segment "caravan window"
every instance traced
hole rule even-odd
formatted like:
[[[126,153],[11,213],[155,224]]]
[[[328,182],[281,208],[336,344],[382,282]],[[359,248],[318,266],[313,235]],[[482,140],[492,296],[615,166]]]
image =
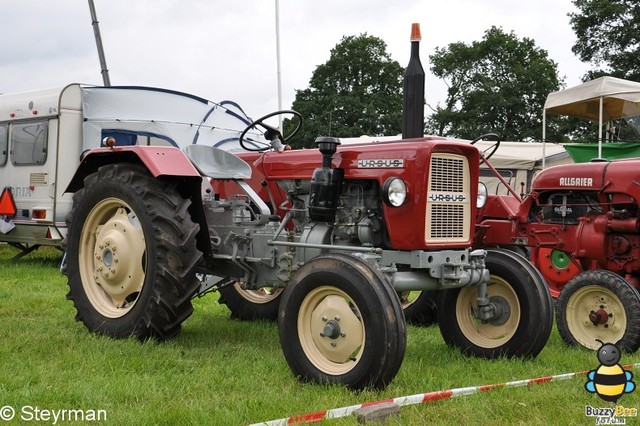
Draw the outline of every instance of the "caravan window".
[[[25,165],[44,164],[47,157],[47,146],[48,122],[30,122],[28,123],[12,124],[10,133],[11,149],[11,157],[13,165]]]
[[[8,125],[4,124],[5,125],[0,125],[0,166],[4,166],[6,164],[8,149]]]

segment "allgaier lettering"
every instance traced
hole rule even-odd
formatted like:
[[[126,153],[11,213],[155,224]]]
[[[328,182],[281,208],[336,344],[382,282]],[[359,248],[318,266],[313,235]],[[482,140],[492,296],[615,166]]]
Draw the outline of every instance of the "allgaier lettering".
[[[559,180],[559,186],[576,186],[589,187],[593,186],[593,178],[567,177],[561,177]]]

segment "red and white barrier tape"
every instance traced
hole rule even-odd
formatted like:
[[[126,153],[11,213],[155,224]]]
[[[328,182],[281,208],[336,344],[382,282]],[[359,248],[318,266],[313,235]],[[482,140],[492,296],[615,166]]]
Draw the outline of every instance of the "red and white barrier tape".
[[[408,396],[399,397],[327,410],[318,411],[250,425],[251,426],[281,426],[305,424],[317,422],[328,419],[343,417],[350,415],[355,411],[361,408],[387,402],[391,402],[401,406],[432,402],[466,395],[470,395],[479,392],[485,392],[499,388],[528,386],[555,381],[565,380],[582,375],[586,375],[589,371],[580,371],[582,372],[569,373],[524,380],[514,381],[500,384],[496,384],[459,388],[441,391],[436,391]],[[640,363],[623,365],[624,369],[636,368],[640,367]]]

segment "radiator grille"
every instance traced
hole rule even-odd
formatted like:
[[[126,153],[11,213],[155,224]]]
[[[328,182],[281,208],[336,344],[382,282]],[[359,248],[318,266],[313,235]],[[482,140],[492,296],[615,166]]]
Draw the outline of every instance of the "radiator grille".
[[[470,179],[469,166],[466,157],[452,154],[436,154],[431,158],[429,174],[425,239],[427,243],[432,242],[465,242],[469,240],[471,224],[470,189]]]
[[[438,225],[431,228],[431,238],[464,238],[464,227],[465,223],[464,218],[464,205],[432,205],[431,212],[432,223],[436,223]]]
[[[464,173],[466,162],[463,158],[452,158],[432,157],[431,170],[430,190],[440,192],[464,192]]]

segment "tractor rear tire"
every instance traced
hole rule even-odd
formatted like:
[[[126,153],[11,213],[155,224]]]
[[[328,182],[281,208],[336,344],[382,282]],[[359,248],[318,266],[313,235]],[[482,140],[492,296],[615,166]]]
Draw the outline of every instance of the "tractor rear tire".
[[[181,324],[192,312],[191,298],[199,288],[195,273],[203,255],[196,247],[196,235],[200,227],[192,221],[188,210],[191,202],[180,195],[172,181],[153,178],[143,167],[131,164],[113,164],[101,167],[84,179],[84,187],[74,194],[74,207],[67,218],[68,232],[63,248],[66,252],[66,263],[62,269],[68,278],[69,291],[66,297],[73,302],[77,311],[76,320],[84,323],[89,331],[118,338],[133,336],[140,340],[153,339],[162,340],[172,338],[181,331]]]
[[[278,317],[278,312],[280,300],[283,288],[263,288],[256,290],[245,290],[241,288],[239,282],[235,284],[223,287],[219,289],[220,294],[219,303],[227,306],[231,312],[231,318],[241,320],[259,320],[276,321]]]
[[[437,323],[437,291],[428,291],[408,291],[399,293],[400,298],[406,322],[413,325],[420,326],[430,326]]]
[[[556,307],[556,319],[559,332],[564,342],[572,346],[581,346],[594,350],[600,349],[601,345],[597,339],[605,343],[613,343],[621,350],[628,352],[636,352],[640,346],[640,295],[636,289],[620,276],[610,271],[604,270],[589,270],[581,273],[568,281],[560,293]]]
[[[334,253],[317,257],[307,263],[297,271],[283,292],[279,313],[279,329],[281,345],[285,357],[294,375],[304,381],[342,384],[353,390],[359,390],[367,388],[381,389],[387,386],[396,375],[403,361],[406,345],[406,327],[398,296],[383,275],[358,258],[344,254]]]
[[[487,291],[491,302],[501,305],[504,311],[501,317],[488,321],[480,321],[474,314],[477,304],[477,287],[468,287],[441,291],[438,303],[438,321],[443,338],[448,345],[459,348],[464,354],[490,359],[501,357],[520,357],[525,358],[537,356],[546,345],[553,326],[553,302],[543,278],[528,260],[516,253],[508,250],[487,250],[486,267],[490,272],[490,281],[487,285]]]

